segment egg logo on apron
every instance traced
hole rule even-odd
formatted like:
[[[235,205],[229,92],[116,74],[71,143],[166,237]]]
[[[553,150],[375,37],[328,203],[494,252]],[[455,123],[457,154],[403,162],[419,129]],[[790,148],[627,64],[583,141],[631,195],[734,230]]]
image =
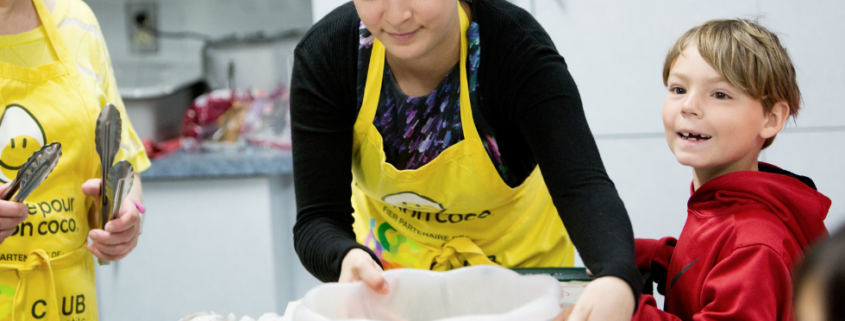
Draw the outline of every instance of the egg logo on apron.
[[[45,144],[46,138],[44,130],[39,121],[34,117],[30,111],[20,105],[13,104],[6,107],[0,120],[0,162],[0,182],[5,183],[9,182],[17,176],[17,172],[33,153],[40,149]]]
[[[402,192],[400,193],[391,194],[382,198],[383,201],[394,206],[421,212],[440,213],[444,212],[446,210],[443,205],[435,201],[428,197],[412,192]]]

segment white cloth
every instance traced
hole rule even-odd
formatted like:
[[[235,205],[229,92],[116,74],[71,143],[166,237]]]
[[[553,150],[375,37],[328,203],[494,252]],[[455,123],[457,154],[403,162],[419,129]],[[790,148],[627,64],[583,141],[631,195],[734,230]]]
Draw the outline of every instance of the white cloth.
[[[180,319],[180,321],[238,321],[235,316],[232,312],[226,316],[219,315],[213,312],[202,312],[194,313]],[[239,321],[274,321],[291,320],[290,318],[286,318],[279,315],[275,313],[265,313],[256,320],[248,316],[243,316]]]

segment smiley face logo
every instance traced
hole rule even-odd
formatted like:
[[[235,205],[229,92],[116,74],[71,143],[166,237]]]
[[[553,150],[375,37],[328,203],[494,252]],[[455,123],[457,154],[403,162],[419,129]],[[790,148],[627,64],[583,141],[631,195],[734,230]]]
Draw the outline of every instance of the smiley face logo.
[[[408,209],[422,212],[439,213],[445,211],[443,205],[427,197],[411,192],[403,192],[401,193],[391,194],[381,198],[385,202],[395,206]]]
[[[37,151],[45,144],[46,138],[43,128],[38,120],[23,106],[13,104],[7,106],[0,119],[0,161],[0,181],[6,183],[12,180],[17,176],[17,172],[33,153]]]

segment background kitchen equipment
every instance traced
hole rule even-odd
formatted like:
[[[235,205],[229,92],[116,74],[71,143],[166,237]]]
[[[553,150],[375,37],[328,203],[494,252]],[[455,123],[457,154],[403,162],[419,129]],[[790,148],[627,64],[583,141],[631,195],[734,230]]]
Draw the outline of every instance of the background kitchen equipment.
[[[209,89],[199,68],[175,63],[133,62],[135,63],[116,63],[114,67],[115,75],[127,114],[134,128],[141,139],[151,139],[155,141],[165,141],[179,136],[182,116],[194,98]]]
[[[270,35],[260,32],[242,36],[233,36],[204,42],[202,66],[205,79],[211,88],[216,90],[207,98],[211,99],[215,95],[248,96],[248,99],[233,99],[225,114],[218,119],[208,119],[213,123],[207,124],[199,123],[193,118],[201,105],[207,101],[206,96],[196,99],[183,120],[182,136],[198,138],[202,140],[185,140],[182,147],[188,147],[185,143],[201,142],[200,147],[205,150],[242,150],[246,144],[265,146],[286,149],[290,149],[290,134],[286,125],[289,121],[288,111],[289,97],[288,87],[293,61],[293,50],[304,32],[294,29]],[[210,129],[214,133],[205,133],[204,129]],[[199,128],[203,129],[202,134],[195,131]]]
[[[269,35],[259,32],[243,35],[232,35],[221,38],[199,37],[195,34],[185,35],[186,40],[203,39],[201,66],[199,70],[194,66],[177,64],[144,62],[131,64],[115,64],[115,72],[128,114],[141,139],[151,139],[159,142],[179,137],[182,116],[195,98],[205,92],[215,89],[259,89],[269,93],[289,86],[293,60],[293,50],[304,32],[298,28]],[[180,33],[164,32],[155,29],[152,34],[158,37],[176,38]],[[276,95],[283,100],[276,104],[281,108],[287,108],[287,95]],[[284,112],[281,117],[282,126],[273,126],[276,131],[284,130]]]
[[[206,80],[212,89],[227,88],[231,89],[248,87],[271,91],[279,84],[289,84],[293,61],[293,50],[304,32],[296,29],[270,35],[260,32],[239,37],[233,36],[207,42],[203,50],[203,72]]]

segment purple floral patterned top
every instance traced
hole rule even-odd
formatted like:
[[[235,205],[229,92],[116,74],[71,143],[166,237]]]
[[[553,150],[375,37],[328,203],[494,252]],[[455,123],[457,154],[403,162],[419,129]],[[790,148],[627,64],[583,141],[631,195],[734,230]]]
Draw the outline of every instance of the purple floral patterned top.
[[[396,83],[389,67],[385,68],[380,98],[378,108],[373,122],[383,138],[386,161],[400,170],[418,169],[438,156],[446,149],[464,139],[460,115],[460,71],[457,63],[439,85],[431,92],[423,96],[411,97],[402,92]],[[495,135],[486,123],[478,110],[477,90],[480,85],[477,80],[480,53],[479,34],[479,25],[472,21],[467,32],[469,44],[467,62],[468,83],[470,88],[470,99],[473,111],[473,117],[485,148],[498,172],[505,182],[510,182],[507,167],[503,162],[496,143]],[[361,22],[359,28],[358,71],[357,87],[359,108],[363,101],[364,90],[374,37]]]

